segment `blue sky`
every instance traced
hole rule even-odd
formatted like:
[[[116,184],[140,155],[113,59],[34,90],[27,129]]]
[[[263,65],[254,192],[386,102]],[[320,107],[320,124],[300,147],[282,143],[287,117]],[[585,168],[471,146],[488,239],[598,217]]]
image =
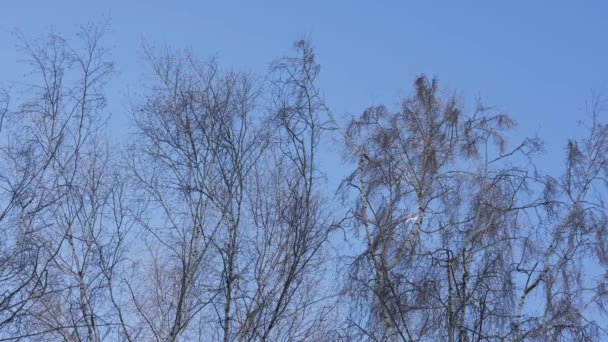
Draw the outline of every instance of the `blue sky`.
[[[549,154],[543,159],[547,168],[559,167],[564,139],[575,131],[577,121],[585,118],[585,103],[593,89],[608,95],[608,3],[603,1],[305,1],[38,1],[3,1],[0,11],[0,84],[19,80],[26,70],[17,66],[18,54],[14,51],[15,41],[10,32],[17,27],[30,36],[41,35],[51,29],[69,35],[81,24],[109,16],[112,28],[107,36],[118,71],[109,87],[109,109],[113,115],[111,130],[118,134],[125,128],[125,94],[127,87],[137,87],[145,70],[140,47],[142,39],[179,48],[190,48],[202,56],[218,55],[222,64],[263,74],[272,59],[289,52],[293,41],[303,36],[311,38],[317,50],[318,60],[322,66],[321,86],[328,102],[337,114],[345,116],[359,114],[366,106],[382,103],[396,106],[399,95],[408,94],[413,78],[422,73],[437,76],[445,87],[457,89],[469,105],[479,94],[487,103],[508,111],[519,123],[518,136],[539,133],[546,141]]]

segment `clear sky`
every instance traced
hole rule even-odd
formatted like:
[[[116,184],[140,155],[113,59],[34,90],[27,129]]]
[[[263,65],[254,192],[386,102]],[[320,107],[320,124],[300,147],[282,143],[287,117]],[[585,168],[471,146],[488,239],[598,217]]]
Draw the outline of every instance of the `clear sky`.
[[[52,1],[4,0],[0,8],[0,83],[18,80],[25,71],[15,66],[19,56],[14,50],[15,40],[9,33],[17,27],[30,36],[39,35],[51,29],[69,35],[80,24],[106,17],[111,18],[111,30],[106,38],[111,45],[118,72],[109,89],[109,110],[113,113],[112,130],[120,132],[125,122],[124,94],[128,86],[136,87],[144,71],[140,44],[142,39],[178,48],[189,47],[202,56],[218,55],[225,66],[243,67],[262,75],[271,60],[290,51],[293,40],[306,36],[313,40],[322,69],[321,86],[330,105],[338,115],[359,114],[366,106],[383,103],[394,106],[399,96],[409,91],[412,80],[421,73],[437,76],[444,86],[457,89],[470,105],[478,94],[488,103],[507,111],[519,122],[521,135],[538,131],[552,151],[546,166],[559,166],[562,159],[560,144],[585,116],[585,103],[592,89],[608,94],[608,1],[598,1],[309,1]]]

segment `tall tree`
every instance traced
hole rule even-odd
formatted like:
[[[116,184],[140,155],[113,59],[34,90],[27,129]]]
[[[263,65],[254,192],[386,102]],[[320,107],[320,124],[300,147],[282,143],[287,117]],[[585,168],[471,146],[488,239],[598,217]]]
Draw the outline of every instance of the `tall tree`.
[[[415,81],[413,94],[402,101],[401,109],[393,114],[384,106],[370,107],[357,119],[352,121],[345,135],[349,141],[347,154],[359,167],[343,182],[358,193],[354,210],[356,226],[363,231],[365,250],[353,261],[347,292],[354,296],[353,313],[348,329],[374,340],[400,340],[441,339],[461,341],[486,337],[483,329],[494,330],[496,324],[506,324],[502,310],[508,303],[511,280],[505,268],[511,261],[509,253],[511,234],[517,234],[517,211],[526,206],[519,203],[521,195],[527,188],[527,171],[508,165],[504,160],[519,153],[530,154],[537,146],[536,140],[527,140],[513,150],[506,152],[502,132],[514,124],[505,114],[494,114],[487,108],[479,106],[473,115],[467,116],[455,96],[440,96],[437,80],[422,76]]]
[[[113,331],[114,311],[107,306],[108,284],[102,276],[107,254],[115,254],[119,246],[116,242],[118,217],[114,215],[116,202],[115,191],[120,179],[112,169],[108,144],[102,136],[106,118],[103,112],[105,97],[103,89],[113,70],[113,64],[107,60],[107,50],[101,45],[104,25],[88,25],[79,30],[76,46],[55,33],[42,40],[21,40],[23,49],[32,72],[31,76],[32,84],[26,89],[27,95],[7,119],[11,124],[2,153],[4,161],[3,187],[8,195],[5,232],[12,236],[8,246],[12,256],[6,259],[6,271],[15,273],[5,284],[8,295],[3,299],[4,335],[16,338],[42,339],[55,338],[96,341],[101,340]]]

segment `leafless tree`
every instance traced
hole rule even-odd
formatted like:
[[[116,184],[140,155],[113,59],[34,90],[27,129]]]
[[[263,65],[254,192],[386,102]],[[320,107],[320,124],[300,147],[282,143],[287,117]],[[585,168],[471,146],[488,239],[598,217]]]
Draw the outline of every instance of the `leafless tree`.
[[[222,334],[209,336],[231,341],[235,333],[233,319],[239,282],[239,257],[244,195],[247,175],[263,149],[265,142],[251,121],[257,90],[253,78],[245,73],[221,71],[216,61],[202,62],[189,53],[166,53],[156,55],[147,47],[148,56],[158,82],[134,113],[139,139],[134,148],[133,164],[134,176],[152,210],[159,213],[139,221],[153,237],[150,287],[139,297],[134,291],[133,295],[139,315],[148,325],[154,337],[174,341],[180,335],[187,335],[188,325],[201,324]]]
[[[148,326],[150,338],[174,340],[179,336],[232,340],[302,338],[313,332],[313,305],[322,298],[313,293],[316,284],[315,269],[319,264],[320,250],[331,230],[331,224],[323,215],[317,183],[316,153],[320,131],[317,105],[309,92],[319,67],[307,56],[275,62],[269,94],[273,104],[256,110],[259,94],[265,90],[264,85],[245,73],[222,71],[215,61],[202,62],[188,52],[156,54],[146,48],[158,82],[133,112],[139,139],[135,144],[131,167],[142,196],[149,205],[148,216],[138,218],[149,237],[150,259],[144,268],[149,277],[143,292],[131,286],[134,306],[138,316]],[[269,126],[264,128],[253,119]]]
[[[358,193],[357,205],[354,209],[357,226],[363,231],[365,251],[353,261],[347,293],[353,298],[354,314],[347,328],[373,340],[401,340],[410,341],[424,339],[468,340],[490,338],[484,331],[496,331],[497,326],[508,324],[504,309],[510,304],[512,280],[509,272],[511,240],[518,231],[518,212],[540,204],[534,201],[523,203],[529,182],[528,171],[508,164],[506,160],[518,154],[528,156],[539,147],[535,139],[527,140],[513,150],[507,151],[501,132],[514,124],[505,114],[491,114],[491,108],[479,106],[473,115],[467,116],[455,97],[448,95],[440,96],[437,81],[423,76],[415,81],[413,95],[403,100],[401,109],[394,114],[382,106],[368,108],[359,119],[353,120],[346,132],[348,155],[358,163],[358,169],[343,182]]]
[[[23,51],[32,70],[31,83],[27,88],[22,102],[6,120],[12,124],[7,134],[7,144],[2,147],[6,176],[2,176],[4,193],[8,196],[6,215],[8,225],[6,232],[12,236],[9,249],[12,255],[6,259],[4,270],[14,274],[7,277],[2,312],[4,320],[2,336],[12,339],[48,340],[54,339],[99,341],[109,336],[115,328],[115,312],[108,304],[108,283],[102,275],[108,262],[108,254],[116,254],[120,248],[115,239],[123,233],[116,230],[121,219],[115,210],[118,206],[116,191],[120,185],[120,178],[113,169],[108,146],[103,135],[105,98],[103,88],[112,72],[113,64],[107,60],[107,52],[101,43],[104,25],[90,25],[82,28],[74,45],[55,33],[42,40],[21,40]]]
[[[600,96],[593,96],[589,107],[591,117],[586,126],[586,136],[568,141],[563,175],[557,178],[547,176],[543,179],[545,206],[529,224],[531,232],[528,244],[519,249],[519,261],[517,270],[523,279],[517,293],[517,308],[514,316],[511,340],[570,340],[593,341],[605,339],[608,334],[608,327],[605,323],[607,294],[606,289],[606,262],[608,217],[605,204],[608,142],[608,127],[601,120],[603,102]]]
[[[242,302],[243,314],[238,316],[241,321],[241,340],[290,340],[309,340],[321,337],[323,321],[331,310],[331,303],[327,291],[323,291],[323,270],[327,263],[326,243],[335,226],[327,212],[324,198],[319,188],[322,183],[317,164],[322,127],[323,108],[317,96],[316,80],[319,69],[309,42],[302,40],[295,44],[297,55],[279,59],[273,63],[270,78],[271,115],[266,123],[273,130],[270,147],[252,173],[249,200],[253,230],[249,234],[249,251],[243,257],[251,270],[247,275],[248,281]]]

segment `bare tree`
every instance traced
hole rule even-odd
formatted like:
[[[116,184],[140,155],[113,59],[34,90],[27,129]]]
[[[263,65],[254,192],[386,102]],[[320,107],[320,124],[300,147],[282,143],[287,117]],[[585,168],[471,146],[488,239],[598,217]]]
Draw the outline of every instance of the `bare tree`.
[[[248,74],[222,71],[215,61],[202,62],[188,53],[155,55],[147,48],[149,58],[159,82],[135,109],[134,116],[140,138],[134,147],[131,166],[140,191],[154,214],[138,219],[150,239],[150,286],[141,293],[132,285],[134,309],[150,330],[149,336],[161,340],[174,340],[179,336],[232,340],[292,338],[302,339],[313,332],[316,304],[322,297],[312,293],[317,288],[315,270],[320,265],[321,251],[331,229],[331,224],[323,212],[317,181],[316,154],[321,129],[318,116],[319,106],[312,97],[311,90],[318,68],[304,43],[299,44],[303,57],[278,60],[273,67],[273,80],[269,86],[272,103],[269,117],[256,107],[258,94],[265,89]],[[254,118],[270,126],[264,129],[253,122]]]
[[[115,224],[120,218],[112,215],[116,202],[112,201],[119,178],[112,169],[108,146],[104,139],[102,132],[106,119],[103,114],[105,103],[103,88],[113,70],[113,64],[107,60],[107,52],[101,44],[103,25],[91,25],[82,28],[78,36],[78,46],[74,46],[57,34],[50,34],[47,39],[34,41],[22,39],[22,47],[32,70],[33,83],[27,89],[27,96],[8,119],[13,124],[8,133],[8,143],[2,150],[7,172],[3,179],[6,192],[10,197],[7,208],[12,210],[10,225],[16,229],[11,232],[13,254],[6,262],[6,270],[20,270],[7,285],[19,281],[20,285],[4,299],[3,315],[6,315],[4,336],[14,339],[25,338],[33,340],[55,338],[74,340],[100,341],[114,330],[114,313],[106,304],[108,287],[102,276],[105,254],[117,253]],[[26,253],[18,256],[13,253]]]
[[[273,63],[271,78],[271,116],[267,124],[275,133],[271,135],[272,143],[253,173],[249,195],[252,223],[254,230],[249,233],[249,251],[243,256],[251,269],[248,275],[250,285],[245,288],[241,316],[241,340],[309,340],[321,335],[323,319],[329,313],[331,304],[321,284],[324,278],[322,270],[327,262],[326,243],[335,226],[327,212],[325,202],[319,188],[321,181],[317,164],[322,127],[321,118],[323,108],[316,95],[316,79],[319,72],[310,43],[306,41],[297,41],[296,46],[297,56],[281,58]]]
[[[134,147],[138,154],[133,156],[134,175],[151,208],[161,214],[144,219],[140,217],[140,222],[155,239],[153,249],[154,276],[150,280],[153,286],[147,293],[156,295],[140,299],[134,294],[137,310],[157,339],[175,340],[177,336],[186,334],[187,326],[193,321],[201,322],[212,321],[215,314],[217,325],[210,323],[215,329],[221,327],[222,340],[231,340],[234,333],[232,320],[239,278],[238,256],[245,184],[247,174],[259,156],[265,143],[252,124],[251,117],[257,90],[251,77],[244,73],[220,71],[216,61],[202,62],[188,53],[155,55],[147,48],[149,59],[159,83],[133,113],[140,139]]]
[[[486,339],[484,328],[494,330],[496,325],[506,324],[502,310],[508,302],[511,281],[505,268],[509,263],[510,234],[517,233],[517,211],[536,204],[520,204],[520,194],[526,191],[528,182],[527,170],[506,166],[504,160],[519,153],[530,154],[539,144],[534,140],[527,140],[513,150],[506,151],[501,131],[514,125],[506,115],[490,113],[490,109],[479,105],[474,115],[467,117],[458,101],[452,96],[439,97],[437,81],[422,76],[414,82],[414,95],[403,100],[401,110],[393,114],[383,106],[368,108],[359,119],[353,120],[346,134],[350,141],[348,155],[358,163],[358,168],[343,184],[357,190],[358,198],[354,211],[357,225],[363,230],[365,250],[353,263],[347,292],[354,298],[354,314],[347,327],[372,340],[401,340],[440,339],[455,340]]]
[[[605,205],[608,140],[608,128],[600,119],[603,110],[601,97],[593,96],[590,106],[591,118],[586,127],[587,135],[578,139],[569,140],[566,150],[565,171],[559,179],[547,176],[542,180],[545,206],[529,224],[534,235],[530,234],[528,243],[518,250],[520,260],[517,270],[524,280],[518,290],[511,340],[568,340],[595,341],[604,339],[608,334],[608,326],[604,324],[606,315],[606,262],[608,218]]]

